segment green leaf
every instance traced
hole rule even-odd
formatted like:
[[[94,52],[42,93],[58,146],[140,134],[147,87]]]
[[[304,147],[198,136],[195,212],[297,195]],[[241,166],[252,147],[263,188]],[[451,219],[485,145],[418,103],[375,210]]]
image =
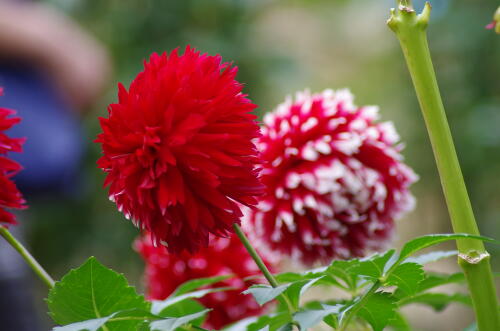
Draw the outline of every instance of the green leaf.
[[[325,275],[325,271],[327,270],[327,267],[319,267],[321,268],[317,268],[300,272],[286,272],[275,275],[275,279],[279,282],[291,282],[309,279],[312,279],[320,277]]]
[[[120,311],[132,309],[138,309],[148,311],[150,304],[144,300],[143,296],[138,295],[133,287],[129,286],[124,276],[100,264],[95,258],[91,257],[80,267],[69,272],[50,290],[47,301],[51,316],[57,324],[62,325],[91,320],[104,318]],[[109,323],[108,330],[134,330],[142,321],[124,321]]]
[[[453,274],[444,274],[432,273],[426,274],[425,278],[419,285],[419,292],[420,292],[436,287],[452,283],[459,283],[465,281],[465,276],[462,272],[458,272]]]
[[[427,305],[431,307],[435,310],[439,312],[445,308],[451,303],[460,303],[471,306],[472,302],[469,296],[465,294],[459,293],[452,294],[438,293],[422,293],[416,295],[412,297],[405,298],[398,302],[400,307],[410,304],[414,303]]]
[[[178,296],[198,289],[204,286],[212,285],[213,284],[227,279],[233,277],[233,275],[223,275],[221,276],[209,277],[190,280],[182,284],[178,287],[177,288],[171,296]]]
[[[112,314],[112,315],[105,317],[97,319],[93,319],[85,321],[70,324],[65,326],[57,327],[53,328],[53,331],[80,331],[84,330],[87,331],[96,331],[98,330],[110,320],[115,314]]]
[[[462,234],[434,234],[418,237],[406,243],[401,250],[399,258],[401,260],[405,259],[414,253],[427,247],[441,243],[446,241],[460,239],[464,239],[468,238],[471,239],[480,240],[493,243],[500,244],[500,241],[487,237],[467,234],[460,233]]]
[[[293,329],[293,325],[292,323],[288,323],[278,328],[277,331],[292,331]]]
[[[405,260],[405,262],[411,262],[421,264],[425,264],[436,261],[453,256],[457,256],[458,252],[459,251],[453,250],[449,251],[435,251],[415,257],[410,257]]]
[[[254,285],[250,287],[250,288],[243,292],[243,294],[252,294],[257,302],[262,305],[276,298],[280,295],[285,292],[294,307],[297,308],[299,303],[300,297],[305,291],[313,285],[324,276],[313,279],[309,279],[296,281],[291,283],[281,285],[275,288],[268,285],[260,284]]]
[[[307,330],[312,327],[320,323],[325,318],[329,315],[334,314],[338,314],[343,305],[336,305],[334,306],[323,304],[321,309],[309,309],[300,311],[294,314],[294,320],[299,324],[300,330]]]
[[[399,290],[406,294],[410,296],[416,293],[419,288],[419,284],[424,278],[424,272],[421,264],[407,262],[397,265],[388,276],[384,284],[384,285],[388,286],[393,285],[397,286]]]
[[[332,315],[327,315],[323,320],[325,323],[331,327],[333,328],[331,329],[336,329],[338,326],[338,319],[336,315],[330,314]]]
[[[346,288],[341,284],[327,271],[328,267],[321,267],[301,272],[286,272],[275,275],[275,279],[280,283],[290,283],[303,280],[308,280],[317,278],[321,278],[314,284],[319,285],[332,285],[344,289]]]
[[[327,269],[327,274],[337,278],[343,281],[346,289],[351,290],[355,289],[358,277],[355,273],[348,271],[351,270],[360,263],[359,259],[353,259],[349,260],[334,260],[331,264]]]
[[[170,318],[162,320],[156,321],[150,323],[150,327],[151,331],[173,331],[180,327],[184,325],[200,319],[210,310],[208,309],[192,314],[177,318]]]
[[[274,299],[280,295],[286,290],[294,283],[287,284],[281,285],[275,288],[268,285],[260,284],[251,286],[250,288],[243,292],[243,294],[252,294],[259,305],[263,305],[268,302]]]
[[[295,308],[298,309],[300,298],[307,290],[322,278],[324,277],[322,276],[311,280],[304,280],[291,283],[290,285],[285,291],[286,294]]]
[[[119,322],[128,321],[132,321],[137,322],[137,325],[132,328],[126,330],[136,330],[139,325],[144,323],[148,325],[150,321],[161,320],[163,317],[156,316],[146,311],[138,309],[131,309],[128,310],[116,312],[106,317],[73,323],[65,326],[59,327],[55,327],[52,331],[96,331],[102,328],[107,330],[111,329],[108,327]],[[106,325],[106,328],[103,326]]]
[[[220,292],[222,291],[231,290],[234,288],[228,287],[221,288],[216,288],[206,289],[195,291],[172,297],[171,296],[164,300],[152,300],[151,313],[159,315],[163,315],[163,311],[168,307],[184,300],[189,299],[196,298],[200,298],[210,293]]]
[[[356,264],[348,268],[347,271],[354,274],[364,276],[371,279],[378,279],[383,275],[385,266],[388,261],[394,254],[396,250],[390,250],[382,254],[377,253],[370,256],[362,259]]]
[[[412,330],[411,326],[407,320],[401,313],[396,311],[396,312],[393,318],[389,323],[388,325],[392,331],[410,331]]]
[[[258,322],[257,321],[259,317],[255,316],[251,317],[245,318],[234,323],[222,329],[222,330],[227,331],[234,331],[247,330],[249,325],[253,323]]]
[[[281,328],[288,325],[291,321],[288,312],[284,312],[282,313],[276,314],[269,316],[262,316],[252,323],[248,325],[246,329],[234,329],[231,331],[238,331],[242,330],[251,331],[258,331],[264,329],[267,325],[269,331],[277,331]]]
[[[358,316],[359,316],[368,322],[372,327],[374,331],[380,331],[384,329],[395,316],[395,310],[397,306],[394,298],[388,293],[381,292],[377,292],[370,296],[365,305],[362,306],[358,312]]]
[[[197,301],[192,299],[185,299],[173,305],[168,306],[157,315],[164,317],[180,317],[200,312],[206,309],[205,307]],[[200,326],[204,321],[204,315],[197,320],[191,321],[192,325]]]

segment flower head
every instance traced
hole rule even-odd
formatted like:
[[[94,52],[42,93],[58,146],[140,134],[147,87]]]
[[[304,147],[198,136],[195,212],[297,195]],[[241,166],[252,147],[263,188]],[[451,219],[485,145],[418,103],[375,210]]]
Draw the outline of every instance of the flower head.
[[[147,236],[143,236],[136,241],[135,246],[146,262],[145,276],[147,285],[148,299],[161,300],[166,298],[180,285],[189,280],[200,278],[231,274],[233,277],[211,286],[213,287],[233,287],[233,290],[211,293],[200,299],[201,303],[208,308],[214,309],[209,313],[206,325],[209,328],[219,329],[226,325],[246,317],[257,315],[263,311],[263,307],[260,307],[251,295],[245,295],[240,293],[249,286],[256,282],[243,279],[261,274],[256,265],[235,234],[229,238],[214,238],[211,242],[209,247],[201,249],[198,253],[191,255],[186,253],[178,254],[171,254],[162,246],[155,247]]]
[[[378,109],[372,106],[359,108],[353,104],[353,97],[348,90],[326,90],[320,94],[298,93],[295,100],[288,99],[273,112],[265,115],[262,133],[257,145],[263,158],[262,180],[268,190],[259,203],[258,210],[248,210],[248,224],[254,240],[273,251],[289,255],[305,264],[311,264],[318,261],[325,262],[335,258],[347,258],[364,255],[367,251],[381,248],[393,232],[394,220],[413,208],[415,200],[407,189],[417,178],[413,171],[402,162],[401,145],[395,145],[399,138],[390,122],[376,123]]]
[[[22,120],[18,117],[11,117],[11,115],[15,114],[15,111],[3,108],[0,108],[0,225],[16,224],[15,216],[4,208],[22,209],[26,208],[25,201],[12,179],[13,176],[23,168],[20,165],[7,157],[7,153],[12,152],[22,152],[22,145],[26,139],[22,138],[11,138],[5,134],[5,131]],[[3,89],[0,87],[0,97],[3,93]]]
[[[118,103],[108,106],[109,118],[101,118],[102,132],[96,141],[102,144],[103,156],[97,163],[107,174],[104,186],[109,186],[109,196],[123,213],[142,229],[150,231],[154,242],[165,244],[170,252],[194,251],[208,245],[209,234],[226,236],[233,223],[239,223],[241,215],[239,203],[248,206],[256,204],[256,196],[262,193],[263,188],[258,179],[255,167],[258,154],[252,139],[258,136],[258,126],[251,111],[256,107],[242,92],[242,85],[235,80],[237,68],[221,61],[221,57],[201,54],[188,46],[182,56],[175,50],[168,55],[153,53],[127,91],[123,86],[119,85]]]

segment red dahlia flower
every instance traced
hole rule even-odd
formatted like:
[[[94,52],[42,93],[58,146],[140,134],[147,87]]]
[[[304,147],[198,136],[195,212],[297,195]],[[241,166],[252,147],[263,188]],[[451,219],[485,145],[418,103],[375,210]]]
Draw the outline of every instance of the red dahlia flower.
[[[18,163],[10,159],[6,156],[8,152],[22,152],[22,145],[25,139],[21,138],[9,138],[4,132],[22,120],[18,117],[11,117],[9,116],[15,114],[15,111],[3,108],[0,108],[0,226],[4,226],[10,224],[17,224],[14,215],[4,209],[5,208],[23,209],[26,208],[24,199],[11,178],[22,168]],[[0,97],[3,93],[3,89],[0,87]]]
[[[109,198],[117,204],[118,208],[140,228],[150,231],[154,242],[164,244],[170,252],[194,251],[208,245],[209,233],[224,237],[231,229],[232,224],[240,222],[241,213],[238,203],[248,206],[257,204],[255,196],[262,193],[263,188],[258,179],[255,167],[258,153],[252,139],[258,136],[259,128],[251,111],[256,107],[242,92],[242,85],[235,80],[237,68],[221,61],[221,57],[202,54],[188,47],[182,56],[175,50],[168,55],[153,53],[140,74],[133,80],[128,91],[119,84],[118,103],[108,106],[109,117],[100,119],[103,133],[99,134],[97,142],[101,143],[104,155],[97,163],[107,174],[104,186],[109,186]]]
[[[209,247],[201,249],[197,254],[190,255],[185,252],[181,254],[171,254],[162,246],[155,247],[146,235],[136,241],[136,248],[145,260],[146,266],[145,276],[147,284],[148,299],[161,300],[166,298],[181,284],[192,279],[232,274],[236,276],[211,286],[214,287],[234,287],[234,290],[213,293],[205,296],[199,300],[204,306],[213,309],[209,314],[205,327],[218,329],[240,319],[260,314],[264,308],[259,306],[252,296],[241,294],[241,292],[256,281],[244,281],[246,277],[260,275],[258,268],[237,237],[235,234],[229,238],[212,238]]]
[[[311,264],[317,261],[326,262],[333,258],[347,258],[364,255],[370,250],[380,249],[393,232],[394,220],[413,208],[415,200],[407,189],[417,178],[413,171],[402,162],[401,145],[395,145],[399,138],[391,122],[376,123],[378,109],[374,107],[358,107],[353,104],[353,97],[348,90],[333,91],[327,90],[322,93],[311,95],[307,92],[298,93],[295,101],[288,99],[273,112],[265,115],[264,120],[265,124],[257,144],[263,158],[262,181],[267,187],[267,192],[260,201],[258,210],[248,211],[248,223],[253,239],[271,250],[289,255],[305,264]]]

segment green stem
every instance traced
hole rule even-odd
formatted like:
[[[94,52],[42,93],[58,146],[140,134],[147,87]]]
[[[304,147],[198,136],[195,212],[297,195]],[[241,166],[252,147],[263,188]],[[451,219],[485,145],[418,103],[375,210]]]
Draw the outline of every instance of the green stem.
[[[338,331],[345,331],[349,325],[353,317],[356,316],[357,312],[364,306],[371,296],[372,295],[379,289],[381,285],[381,281],[376,281],[360,299],[350,310],[345,313],[346,314],[340,325],[338,329]]]
[[[35,273],[49,288],[53,287],[55,282],[50,276],[43,268],[28,251],[21,243],[14,238],[7,228],[0,226],[0,235],[22,256],[25,261],[31,268]]]
[[[265,264],[262,259],[254,248],[241,228],[236,222],[233,225],[235,232],[256,264],[271,286],[274,288],[278,287],[278,283]],[[293,314],[295,311],[291,302],[287,295],[284,292],[281,296],[285,302],[288,308],[290,314]]]
[[[405,6],[402,0],[398,11],[393,8],[387,25],[395,32],[400,42],[415,89],[431,141],[454,232],[480,235],[474,216],[464,181],[440,94],[429,50],[426,33],[431,7],[427,2],[422,13],[418,16],[411,6]],[[466,275],[474,306],[479,330],[500,330],[500,318],[497,310],[498,304],[488,255],[482,242],[477,240],[461,239],[456,241],[459,253],[459,263],[462,267]]]
[[[277,287],[278,284],[274,277],[269,270],[257,252],[253,247],[249,241],[245,234],[241,228],[237,223],[233,223],[233,227],[236,233],[240,240],[243,244],[248,252],[272,287]]]

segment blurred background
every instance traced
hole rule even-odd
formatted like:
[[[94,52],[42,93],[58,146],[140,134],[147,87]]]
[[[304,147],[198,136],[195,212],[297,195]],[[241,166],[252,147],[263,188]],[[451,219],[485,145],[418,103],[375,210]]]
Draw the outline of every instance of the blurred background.
[[[116,100],[117,81],[127,85],[142,68],[142,62],[152,51],[161,52],[189,44],[209,54],[220,53],[225,60],[235,62],[240,68],[238,79],[246,84],[245,90],[259,107],[259,115],[273,109],[286,95],[305,88],[317,91],[349,87],[355,95],[358,105],[376,104],[380,106],[382,119],[393,121],[406,146],[404,153],[407,162],[422,177],[412,190],[418,201],[416,210],[399,223],[397,242],[422,234],[451,231],[432,153],[418,105],[397,39],[385,24],[393,0],[282,0],[47,0],[34,3],[19,1],[25,6],[37,6],[53,29],[33,37],[44,51],[54,46],[57,59],[39,61],[26,56],[14,63],[18,53],[0,50],[0,83],[5,87],[5,98],[0,105],[15,108],[26,119],[30,109],[42,103],[62,130],[47,131],[53,124],[46,118],[30,120],[32,128],[51,133],[51,145],[43,144],[43,138],[29,138],[25,150],[46,154],[49,149],[61,168],[54,170],[57,187],[28,184],[49,179],[46,174],[18,180],[31,208],[18,214],[25,239],[34,254],[56,279],[91,255],[96,256],[105,264],[123,273],[141,289],[142,262],[130,246],[138,232],[116,209],[102,188],[104,176],[96,167],[95,163],[100,154],[99,147],[92,142],[99,130],[98,117],[106,115],[106,106]],[[433,10],[429,33],[431,51],[453,134],[474,209],[483,234],[500,239],[500,37],[485,28],[499,4],[497,0],[431,0]],[[455,307],[438,316],[425,309],[413,309],[409,313],[416,330],[460,330],[473,320],[467,308]],[[45,95],[54,95],[49,101],[26,95],[17,86],[27,83],[17,77],[31,74],[37,76],[34,83]],[[38,294],[35,300],[43,331],[51,325],[42,298],[47,292],[37,280],[32,280]],[[19,38],[27,26],[4,36],[0,32],[0,43]],[[499,247],[488,247],[494,256],[493,269],[500,270]],[[21,161],[30,175],[38,166],[36,162]],[[453,271],[454,261],[432,267],[439,270]],[[27,61],[37,74],[25,73]],[[7,23],[0,14],[0,30]],[[414,1],[417,8],[422,7],[423,1]],[[424,311],[428,319],[417,315]],[[2,5],[13,1],[0,1]]]

